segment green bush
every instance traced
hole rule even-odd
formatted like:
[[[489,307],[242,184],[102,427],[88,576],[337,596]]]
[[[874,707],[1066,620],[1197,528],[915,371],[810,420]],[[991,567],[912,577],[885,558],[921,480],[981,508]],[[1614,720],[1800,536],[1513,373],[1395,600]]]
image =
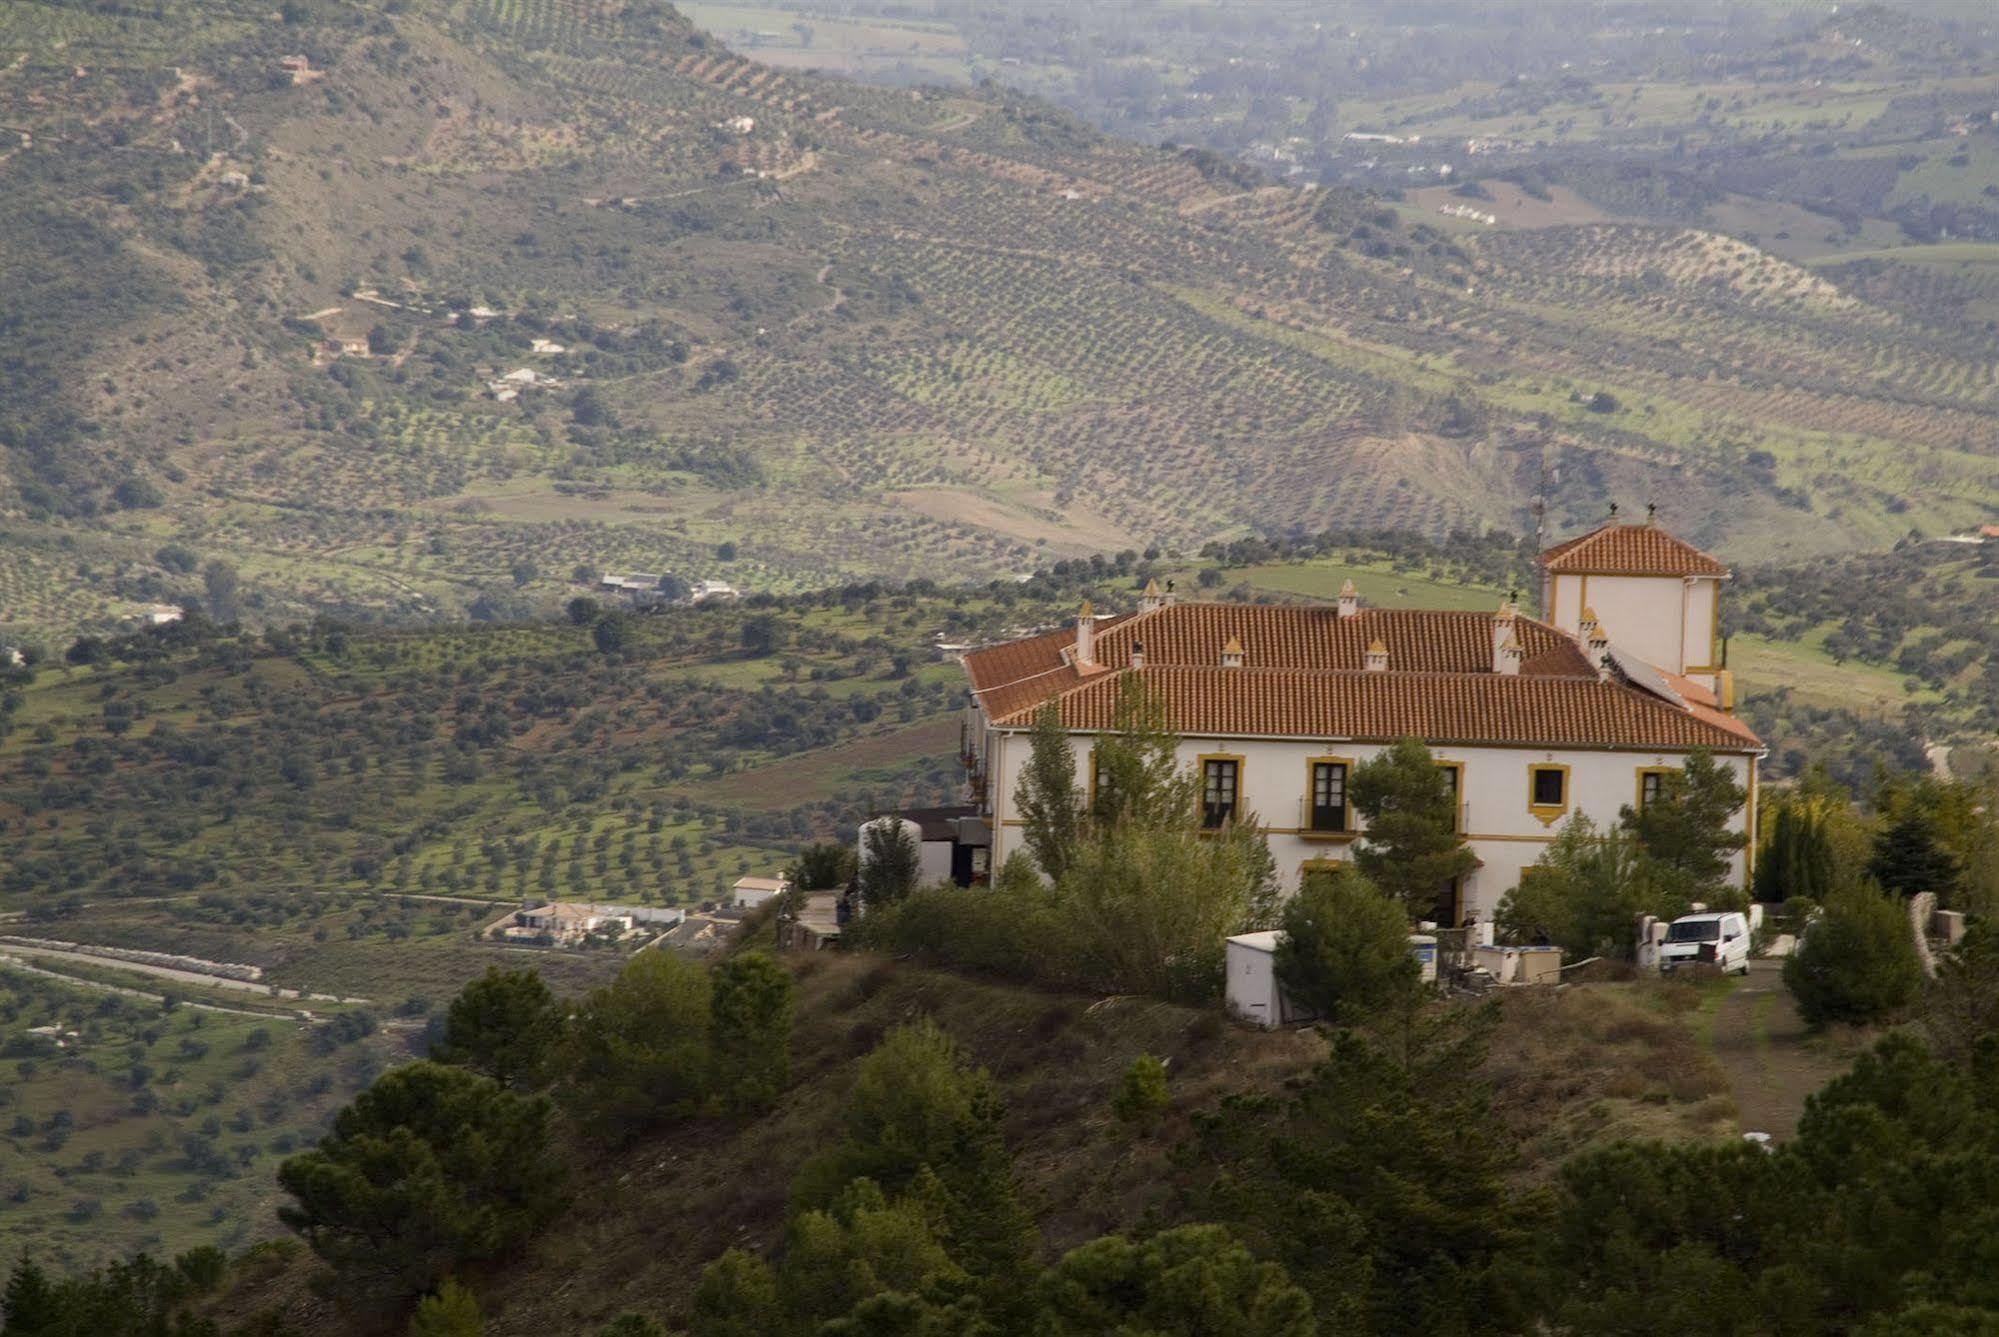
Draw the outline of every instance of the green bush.
[[[710,1016],[711,984],[707,970],[671,952],[653,949],[634,956],[612,983],[589,994],[569,1029],[573,1064],[561,1095],[585,1126],[600,1137],[614,1142],[701,1113],[711,1090]]]
[[[1504,895],[1495,913],[1495,925],[1508,940],[1522,943],[1544,937],[1577,961],[1592,956],[1630,957],[1635,943],[1637,915],[1649,912],[1669,919],[1685,912],[1689,902],[1679,891],[1678,879],[1656,879],[1633,838],[1619,829],[1604,833],[1580,812],[1568,819],[1516,888]]]
[[[787,1084],[789,1072],[788,1049],[792,1029],[794,984],[791,974],[764,952],[749,952],[729,958],[713,969],[710,1029],[715,1091],[728,1108],[739,1111],[763,1110],[775,1104]]]
[[[483,1337],[485,1330],[484,1319],[476,1299],[470,1291],[452,1279],[447,1278],[434,1294],[427,1296],[417,1304],[408,1326],[408,1337]]]
[[[1402,900],[1389,898],[1353,869],[1343,866],[1334,871],[1308,874],[1302,889],[1285,907],[1275,959],[1276,977],[1289,1000],[1339,1024],[1352,1024],[1415,999],[1420,988],[1420,968],[1409,943],[1409,924]]]
[[[1868,884],[1828,896],[1821,914],[1807,928],[1784,968],[1783,979],[1796,999],[1801,1015],[1812,1025],[1840,1022],[1863,1024],[1889,1019],[1915,1000],[1923,978],[1905,903]]]
[[[1125,1069],[1111,1103],[1114,1115],[1123,1123],[1136,1124],[1148,1122],[1169,1106],[1170,1101],[1165,1064],[1151,1054],[1142,1054]]]

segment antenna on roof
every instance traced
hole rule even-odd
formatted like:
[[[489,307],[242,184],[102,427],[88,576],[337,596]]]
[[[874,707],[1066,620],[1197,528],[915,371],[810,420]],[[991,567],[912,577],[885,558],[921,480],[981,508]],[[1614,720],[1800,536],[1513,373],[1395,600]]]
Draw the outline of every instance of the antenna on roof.
[[[1657,507],[1656,503],[1648,502],[1646,507],[1647,515],[1647,523],[1652,524],[1656,523],[1656,515]]]
[[[1616,501],[1609,502],[1609,513],[1613,521],[1618,513],[1619,507]]]

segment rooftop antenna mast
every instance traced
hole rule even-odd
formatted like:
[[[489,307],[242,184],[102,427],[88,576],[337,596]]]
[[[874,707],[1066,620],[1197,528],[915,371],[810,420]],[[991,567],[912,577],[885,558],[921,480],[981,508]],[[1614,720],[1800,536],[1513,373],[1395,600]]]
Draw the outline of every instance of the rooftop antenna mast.
[[[1550,465],[1549,460],[1548,442],[1545,436],[1540,440],[1539,457],[1539,473],[1536,496],[1532,506],[1534,522],[1534,547],[1537,554],[1547,549],[1546,528],[1548,498],[1551,485],[1559,485],[1559,464]],[[1549,610],[1539,607],[1537,598],[1536,616],[1546,619]]]

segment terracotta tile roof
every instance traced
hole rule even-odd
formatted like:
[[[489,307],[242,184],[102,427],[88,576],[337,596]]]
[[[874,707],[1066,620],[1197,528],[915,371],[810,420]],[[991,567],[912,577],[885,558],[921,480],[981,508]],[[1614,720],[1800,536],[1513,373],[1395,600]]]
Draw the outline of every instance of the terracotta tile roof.
[[[1739,752],[1760,746],[1744,726],[1712,710],[1685,711],[1622,683],[1563,676],[1513,676],[1488,673],[1309,672],[1281,669],[1157,666],[1132,671],[1163,701],[1171,726],[1183,734],[1246,737],[1295,737],[1389,741],[1413,734],[1434,744],[1469,743],[1681,750],[1699,746]],[[1073,687],[1060,698],[1065,726],[1075,731],[1110,728],[1124,673],[1110,673]],[[1031,709],[995,723],[1021,726],[1031,721]]]
[[[1133,643],[1143,644],[1146,665],[1213,666],[1231,637],[1241,643],[1247,667],[1325,671],[1362,670],[1368,646],[1379,640],[1388,648],[1390,669],[1420,672],[1491,672],[1493,665],[1491,612],[1365,609],[1345,619],[1331,606],[1177,603],[1121,621],[1106,632],[1100,622],[1095,647],[1098,663],[1116,668],[1128,667]],[[1549,625],[1517,616],[1514,627],[1527,659],[1544,659],[1543,672],[1593,674],[1586,660],[1570,639]]]
[[[1085,677],[1069,663],[1068,653],[1075,643],[1074,625],[1030,637],[985,647],[968,653],[962,661],[973,687],[991,719],[1037,705],[1054,694],[1079,684]],[[1131,614],[1097,619],[1096,625],[1099,640],[1105,630],[1131,618]]]
[[[1729,568],[1711,556],[1650,523],[1624,524],[1613,522],[1581,536],[1556,545],[1542,552],[1536,560],[1546,571],[1599,574],[1631,574],[1727,577]]]
[[[1231,639],[1241,645],[1245,666],[1315,671],[1364,669],[1367,647],[1378,640],[1387,647],[1391,671],[1490,673],[1492,614],[1473,611],[1365,609],[1344,620],[1332,606],[1171,603],[1149,612],[1097,619],[1094,643],[1097,672],[1130,667],[1133,643],[1142,644],[1147,665],[1216,666]],[[1072,626],[970,652],[962,662],[990,719],[1010,715],[1082,683],[1089,675],[1070,663],[1075,631]],[[1513,626],[1523,650],[1522,675],[1595,676],[1583,650],[1555,628],[1521,615]]]

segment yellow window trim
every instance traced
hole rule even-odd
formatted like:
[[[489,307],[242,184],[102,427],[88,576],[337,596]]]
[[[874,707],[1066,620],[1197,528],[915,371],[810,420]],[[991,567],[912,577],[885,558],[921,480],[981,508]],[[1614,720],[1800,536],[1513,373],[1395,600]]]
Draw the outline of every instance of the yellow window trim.
[[[1345,826],[1336,830],[1320,830],[1309,826],[1315,791],[1315,767],[1321,764],[1339,764],[1347,768],[1342,794],[1349,792],[1355,767],[1354,758],[1346,756],[1322,755],[1307,757],[1305,761],[1304,822],[1297,833],[1307,839],[1330,840],[1351,839],[1355,833],[1353,817],[1354,811],[1350,796],[1345,801]]]
[[[1545,825],[1551,825],[1565,814],[1571,806],[1570,767],[1564,763],[1529,763],[1527,778],[1528,812]],[[1544,771],[1560,772],[1562,800],[1559,804],[1541,804],[1534,802],[1537,774]]]
[[[1449,769],[1455,774],[1453,812],[1453,831],[1462,834],[1464,829],[1463,816],[1467,802],[1464,789],[1464,774],[1466,762],[1461,761],[1437,761],[1433,763],[1440,769]]]
[[[1676,773],[1681,768],[1668,766],[1644,766],[1636,768],[1633,811],[1642,811],[1644,804],[1644,794],[1645,780],[1648,775],[1666,775]]]
[[[1204,811],[1206,803],[1206,771],[1208,762],[1235,762],[1235,786],[1234,805],[1229,820],[1225,825],[1235,825],[1246,809],[1244,790],[1246,770],[1246,759],[1243,754],[1199,754],[1195,760],[1197,774],[1201,783],[1201,801]],[[1204,819],[1202,829],[1212,831],[1220,828],[1206,827]]]

